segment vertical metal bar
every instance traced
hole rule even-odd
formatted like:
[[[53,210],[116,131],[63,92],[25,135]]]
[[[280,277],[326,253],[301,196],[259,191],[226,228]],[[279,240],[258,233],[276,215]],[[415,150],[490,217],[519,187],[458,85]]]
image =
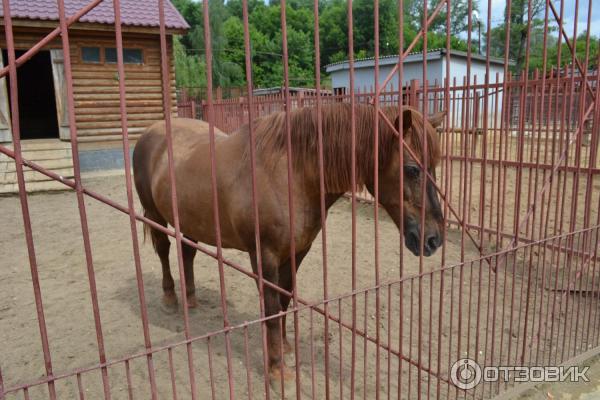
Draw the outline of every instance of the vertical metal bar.
[[[324,308],[325,314],[324,329],[325,345],[324,343],[325,359],[325,374],[326,380],[325,385],[327,399],[330,395],[329,368],[329,356],[328,323],[329,316],[328,311],[328,286],[327,241],[327,226],[326,222],[327,214],[325,203],[326,190],[325,186],[324,167],[323,130],[321,96],[320,55],[319,16],[319,0],[314,0],[313,4],[314,20],[314,38],[315,60],[315,83],[317,122],[318,156],[320,206],[322,249],[323,289]],[[299,382],[297,382],[297,392],[300,392]],[[296,350],[299,346],[299,342],[296,342]],[[340,391],[343,386],[340,380]],[[298,358],[296,368],[299,369]],[[340,360],[342,354],[340,348]],[[340,347],[341,345],[341,334],[340,336]]]
[[[344,394],[343,387],[344,389],[343,376],[344,359],[343,356],[343,337],[342,322],[341,324],[342,318],[342,300],[340,297],[338,300],[338,318],[339,322],[338,326],[339,346],[339,398],[342,399],[344,398]]]
[[[449,187],[452,178],[450,166],[450,159],[451,155],[450,140],[450,68],[451,54],[450,50],[451,28],[451,0],[446,0],[446,39],[445,43],[446,51],[444,74],[444,96],[445,126],[444,136],[445,140],[445,150],[444,165],[442,177],[444,180],[444,196],[446,200],[444,202],[442,231],[443,241],[441,260],[442,267],[446,264],[447,234],[447,229],[449,194]],[[438,303],[438,332],[437,355],[437,368],[439,375],[441,372],[442,338],[443,316],[444,279],[445,275],[443,270],[440,275],[440,287]],[[441,379],[438,378],[436,388],[436,398],[439,399],[441,394]]]
[[[12,135],[15,158],[15,165],[21,210],[26,242],[37,316],[38,325],[44,357],[44,365],[47,378],[53,378],[52,362],[45,318],[34,243],[24,177],[22,153],[20,139],[17,68],[15,56],[15,49],[10,4],[10,0],[4,0],[3,5],[3,16],[7,50],[10,88],[10,104]],[[49,396],[52,400],[56,399],[56,392],[53,379],[48,381]]]
[[[170,374],[171,383],[172,391],[172,398],[173,400],[177,400],[177,394],[176,383],[174,365],[173,359],[172,348],[168,348],[168,359]]]
[[[472,0],[468,0],[467,23],[467,44],[466,75],[465,79],[466,85],[466,94],[467,98],[464,118],[465,123],[464,132],[466,133],[464,147],[465,166],[464,170],[465,176],[464,181],[463,212],[462,219],[464,228],[471,221],[471,204],[474,174],[473,169],[474,145],[476,138],[477,94],[476,90],[477,82],[477,75],[472,76],[472,52],[471,45],[473,5]],[[471,341],[471,330],[473,283],[473,263],[469,263],[469,291],[467,303],[466,340],[466,353],[467,357],[471,357],[470,351]],[[465,251],[464,234],[461,240],[461,262],[463,262]],[[468,142],[471,141],[471,150]]]
[[[590,0],[588,4],[588,12],[587,19],[586,34],[583,78],[581,84],[579,98],[579,111],[577,127],[580,129],[576,144],[575,163],[576,169],[573,178],[573,195],[571,221],[571,231],[575,231],[577,224],[577,203],[579,202],[577,198],[579,191],[579,182],[581,169],[583,162],[581,152],[583,146],[584,126],[584,116],[586,100],[586,89],[588,82],[588,67],[590,52],[590,28],[591,22],[592,4]],[[579,324],[579,315],[581,300],[577,304],[577,309],[576,313],[573,317],[575,318],[574,355],[576,355],[576,349]],[[584,199],[584,224],[591,204],[588,201],[587,192],[591,189],[588,182]],[[585,242],[587,242],[587,231],[581,234],[583,243],[580,249],[585,252]],[[573,40],[574,40],[573,46],[576,50],[576,35]],[[576,59],[576,53],[574,50],[572,58]],[[583,287],[583,281],[580,281],[580,286]],[[589,270],[589,261],[586,268]],[[589,154],[587,160],[591,159]],[[574,35],[577,30],[574,28]],[[571,337],[568,338],[570,343]],[[581,270],[577,273],[581,274]],[[584,262],[582,257],[582,263]]]
[[[248,127],[250,146],[250,162],[252,181],[252,205],[254,221],[255,242],[257,271],[258,278],[257,283],[259,295],[260,318],[264,319],[265,315],[263,271],[260,230],[260,223],[256,177],[256,141],[253,123],[254,117],[254,106],[252,76],[252,72],[251,55],[247,0],[242,0],[242,5],[244,32],[244,42],[246,85],[248,94]],[[268,378],[269,374],[267,346],[267,334],[266,321],[261,322],[261,331],[262,341],[264,386],[266,399],[270,399],[270,390]]]
[[[459,279],[458,308],[457,312],[459,316],[463,316],[463,292],[462,288],[464,280],[465,247],[466,217],[466,207],[467,201],[465,196],[467,192],[467,175],[466,144],[468,135],[466,113],[466,99],[469,93],[467,84],[466,77],[463,77],[463,86],[468,89],[463,90],[462,112],[464,114],[461,118],[461,150],[462,154],[460,176],[462,181],[458,183],[463,187],[459,192],[459,202],[462,206],[461,223],[461,239]],[[456,353],[457,351],[457,359],[461,359],[461,348],[463,332],[462,330],[463,326],[462,318],[459,317],[457,321],[458,329]],[[455,396],[458,396],[458,387],[455,391]]]
[[[294,325],[296,376],[296,394],[298,399],[301,395],[300,386],[300,369],[299,336],[299,325],[298,312],[296,309],[298,302],[298,292],[296,275],[297,269],[296,261],[295,232],[295,208],[293,192],[294,182],[293,159],[291,131],[291,106],[289,84],[289,67],[287,33],[286,0],[281,0],[280,5],[280,14],[282,34],[283,71],[284,83],[285,115],[285,123],[287,138],[286,148],[287,156],[288,202],[289,223],[290,231],[290,262],[292,277],[292,298]],[[328,342],[325,340],[325,359],[326,381],[326,397],[329,398],[329,361]],[[325,338],[328,338],[328,325],[329,321],[328,308],[328,303],[324,303],[325,317]],[[324,295],[327,299],[327,283],[324,279]],[[326,277],[326,262],[324,257],[324,273]],[[323,250],[326,257],[326,249],[324,246]]]
[[[600,123],[600,102],[598,99],[598,92],[600,88],[600,72],[597,67],[595,76],[596,82],[596,91],[595,110],[592,125],[592,134],[590,146],[589,166],[588,179],[588,183],[593,182],[594,176],[591,171],[596,165],[596,161],[598,145],[598,127]],[[596,287],[595,279],[596,275],[595,271],[596,265],[596,255],[598,246],[594,246],[594,264],[592,276],[592,288]],[[592,330],[588,328],[586,339],[586,343],[590,344],[590,331],[593,330],[595,334],[595,321],[597,313],[596,311],[593,316],[594,321]],[[587,190],[586,203],[591,205],[591,199],[592,189],[588,186]],[[588,321],[592,322],[591,310],[594,296],[591,296],[590,303],[590,311],[588,314]],[[590,242],[594,236],[598,238],[598,229],[596,232],[592,231],[590,233]],[[589,219],[587,219],[592,217],[588,214],[586,219],[584,216],[584,226],[589,226]],[[600,65],[600,52],[597,58],[597,65]],[[600,212],[598,212],[598,219],[600,219]],[[591,9],[587,12],[591,13]]]
[[[246,369],[247,389],[248,397],[247,395],[248,400],[252,400],[253,396],[252,383],[250,368],[249,342],[248,331],[248,327],[247,325],[243,327],[244,341],[244,361]]]
[[[73,83],[71,65],[70,46],[68,30],[66,23],[64,0],[58,0],[58,9],[60,22],[66,86],[69,124],[75,182],[75,187],[81,226],[91,297],[98,350],[100,363],[106,363],[106,359],[99,307],[96,283],[87,218],[86,208],[83,196],[83,191],[79,161],[78,140],[77,130],[75,116]],[[107,400],[111,398],[109,381],[107,369],[104,366],[101,370],[103,384],[104,396]]]
[[[558,218],[559,202],[562,201],[564,206],[564,196],[559,196],[560,186],[562,175],[559,170],[558,176],[555,207],[554,230],[554,234],[556,234],[559,220]],[[566,104],[566,99],[562,101],[561,113],[559,122],[560,126],[559,137],[559,152],[562,152],[563,140],[565,106]],[[559,34],[557,45],[557,66],[559,66],[557,72],[557,82],[561,82],[561,67],[560,69],[562,52],[562,36]],[[549,347],[552,348],[556,299],[557,296],[554,296],[553,303],[550,343]],[[559,262],[559,257],[556,258],[555,290],[558,286]],[[556,104],[558,113],[558,103],[560,88],[562,86],[563,93],[566,93],[566,80],[557,90]],[[562,24],[564,12],[564,8],[561,2],[561,8],[559,22],[559,29],[562,30]],[[562,309],[562,299],[559,305],[559,310]],[[558,352],[555,352],[555,362],[557,357]],[[553,152],[553,165],[554,163],[555,156]],[[554,260],[554,252],[552,258],[552,263]],[[558,243],[561,244],[560,238]],[[548,5],[552,5],[551,1]],[[560,326],[558,328],[560,332]]]
[[[507,171],[503,161],[507,158],[502,156],[503,132],[506,136],[505,143],[505,155],[508,144],[508,139],[510,135],[509,114],[510,97],[507,84],[510,78],[508,67],[509,67],[509,53],[511,21],[510,17],[512,8],[512,0],[507,0],[506,4],[505,29],[505,47],[503,78],[503,104],[502,111],[504,115],[501,121],[499,147],[499,160],[498,199],[498,217],[496,233],[496,249],[502,245],[501,235],[500,234],[503,228],[505,183]],[[504,266],[501,323],[501,333],[499,347],[499,361],[502,362],[504,332],[506,296],[506,288],[508,273],[508,268]],[[495,262],[497,273],[498,271],[499,258],[495,257]],[[499,390],[500,384],[497,385],[497,394]],[[502,199],[502,205],[500,205],[500,199]]]
[[[213,221],[215,230],[217,261],[219,272],[219,286],[224,329],[230,326],[227,306],[225,280],[223,266],[222,245],[221,230],[219,212],[219,204],[217,182],[216,159],[215,133],[214,130],[212,88],[213,83],[212,78],[212,51],[210,19],[208,1],[203,1],[203,15],[204,37],[206,53],[207,104],[209,131],[209,149],[213,214]],[[233,400],[235,396],[233,381],[233,375],[231,355],[231,340],[229,330],[224,333],[225,339],[229,393],[229,399]]]
[[[349,89],[351,112],[351,179],[351,209],[352,213],[351,218],[351,243],[352,247],[351,252],[351,273],[352,305],[352,326],[351,349],[351,371],[350,392],[351,400],[354,400],[356,383],[355,379],[356,371],[356,347],[357,325],[357,316],[356,287],[357,279],[356,266],[357,256],[356,252],[357,242],[356,215],[357,211],[357,205],[356,152],[356,114],[355,107],[356,105],[354,75],[354,58],[353,19],[352,0],[348,0],[347,9],[348,35]]]
[[[558,239],[558,247],[563,246],[563,237],[564,213],[566,198],[563,194],[566,193],[566,184],[569,172],[565,169],[562,175],[559,169],[557,189],[557,197],[555,217],[555,234],[558,233],[560,235]],[[559,150],[561,154],[568,155],[568,145],[567,140],[569,128],[567,109],[567,104],[568,94],[562,103],[562,107],[560,125],[560,135]],[[564,287],[565,279],[565,275],[567,275],[567,282],[570,270],[565,266],[562,271],[560,287]],[[564,349],[559,360],[558,346],[555,352],[555,362],[563,361]],[[561,251],[555,251],[556,255],[556,266],[560,266]],[[563,312],[564,297],[560,296],[559,315]],[[558,324],[557,331],[557,337],[556,342],[558,345],[562,325]],[[566,94],[569,87],[569,82],[565,79],[563,91]],[[565,305],[568,306],[568,301]],[[559,164],[561,161],[557,161]],[[565,254],[565,259],[567,258]],[[562,186],[561,184],[562,177]],[[563,333],[564,336],[564,328]]]
[[[540,169],[539,158],[539,151],[541,144],[540,140],[541,130],[541,120],[539,120],[543,111],[543,86],[541,96],[539,92],[539,70],[536,68],[534,72],[533,97],[533,109],[531,119],[530,163],[534,163],[534,147],[538,150],[535,155],[537,155],[534,167],[528,167],[528,196],[527,203],[531,205],[532,190],[537,189],[538,179],[538,174]],[[537,312],[537,284],[533,291],[533,301],[531,322],[532,332],[532,340],[529,349],[529,361],[531,362],[532,358],[533,348],[536,343],[535,333],[533,331],[535,328]],[[537,260],[534,265],[534,251],[532,247],[529,253],[529,270],[535,266],[535,278],[532,279],[534,283],[538,282],[539,276],[539,251],[536,256]],[[536,204],[531,220],[531,224],[527,224],[527,237],[532,240],[536,240],[535,230],[536,224],[536,213],[538,209],[536,202],[533,203]],[[527,342],[526,329],[524,331],[524,342]],[[537,142],[534,142],[536,134],[537,131]],[[538,114],[538,104],[541,109]],[[535,171],[535,178],[532,177]],[[526,315],[526,325],[528,322]],[[538,103],[538,97],[541,99]]]
[[[520,118],[520,123],[521,127],[520,132],[521,138],[517,184],[517,193],[520,193],[523,164],[523,146],[525,133],[523,128],[525,123],[524,104],[527,94],[528,89],[529,67],[529,60],[531,48],[531,28],[533,16],[532,5],[532,1],[528,0],[528,9],[527,30],[526,49],[524,77],[524,86],[521,97],[523,100],[521,103],[522,108]],[[527,340],[527,334],[529,310],[529,300],[531,292],[531,261],[527,272],[527,288],[525,304],[525,309],[523,333],[523,341],[520,359],[520,365],[524,365]],[[520,225],[518,221],[520,209],[520,196],[518,196],[515,213],[517,217],[515,224],[515,240],[517,243],[520,232]],[[517,337],[517,347],[519,342],[519,337]],[[532,127],[532,136],[533,132],[534,127]],[[519,319],[519,328],[520,326],[520,317]],[[531,174],[531,169],[529,173]]]
[[[413,314],[414,292],[414,278],[410,277],[410,300],[408,303],[410,308],[409,311],[409,317],[408,321],[409,327],[409,339],[408,343],[409,351],[409,358],[412,359],[413,347],[413,327],[412,329],[413,321]],[[408,365],[408,389],[407,398],[412,399],[414,398],[412,394],[412,365],[410,362]]]
[[[556,301],[557,296],[553,296],[552,302],[552,306],[550,335],[547,335],[548,330],[548,326],[546,326],[546,336],[550,338],[548,346],[550,350],[548,353],[548,362],[550,362],[551,356],[554,327],[554,321]],[[551,154],[552,154],[551,161],[554,166],[555,161],[555,149],[557,140],[556,117],[554,119],[552,147]],[[558,70],[556,79],[557,85],[555,102],[558,113],[558,105],[559,93],[561,92],[560,75]],[[551,203],[554,196],[549,196],[548,201],[547,215],[546,218],[548,222],[545,229],[545,234],[548,234],[549,226]],[[556,268],[554,283],[554,289],[556,290],[558,286],[558,273],[559,275],[558,263],[556,263]],[[558,189],[560,181],[558,179],[557,187],[556,204],[556,208],[558,208]],[[552,184],[554,180],[554,176],[550,173],[550,191],[552,188]],[[552,252],[550,265],[554,265],[554,252]],[[550,307],[548,303],[548,309],[547,314],[549,313]],[[560,173],[557,177],[560,178]],[[556,219],[555,224],[556,226]]]
[[[387,288],[387,339],[386,344],[388,345],[387,358],[387,379],[386,384],[387,390],[387,399],[391,400],[391,380],[392,354],[391,350],[392,344],[391,334],[392,330],[392,314],[391,310],[392,306],[391,297],[392,285],[388,283]],[[340,348],[340,355],[341,353],[341,346]],[[341,395],[340,398],[344,398]],[[341,312],[340,317],[341,319]],[[397,358],[400,359],[401,357]]]
[[[428,353],[427,357],[428,361],[427,365],[428,365],[429,372],[427,375],[427,398],[430,399],[431,393],[431,374],[433,371],[432,367],[433,361],[432,363],[433,332],[432,334],[433,328],[433,295],[434,291],[433,280],[433,274],[430,274],[428,278],[429,278],[429,306],[428,304],[429,311],[429,315],[428,317],[429,321],[428,332],[429,330],[428,339]],[[440,274],[443,275],[443,272]]]
[[[177,189],[174,162],[173,142],[171,124],[171,91],[169,75],[169,66],[167,46],[165,18],[164,0],[158,0],[160,37],[161,73],[163,93],[163,112],[165,120],[165,137],[167,145],[167,154],[169,175],[169,179],[171,187],[171,204],[173,216],[173,226],[175,229],[175,234],[176,248],[180,281],[180,290],[183,306],[184,328],[184,335],[188,341],[191,337],[189,319],[189,312],[187,302],[185,276],[182,249],[182,234],[180,226],[177,195]],[[197,399],[197,390],[194,369],[192,342],[186,343],[188,364],[188,370],[192,400]]]
[[[450,300],[449,331],[452,332],[453,331],[454,309],[454,272],[455,268],[451,268],[450,293]],[[452,340],[454,335],[449,335],[448,344],[448,370],[450,370],[452,363]],[[454,122],[456,113],[458,111],[456,106],[453,106],[454,109],[452,115],[452,126],[455,126]],[[450,58],[450,53],[448,53],[447,60],[447,64],[446,71],[448,72],[449,68]],[[453,163],[450,163],[450,177],[454,177],[452,167]],[[447,392],[446,396],[450,399],[450,384],[447,387]],[[453,87],[456,88],[456,77],[453,77]],[[455,88],[454,91],[454,100],[457,101],[457,93]],[[444,203],[446,209],[448,208],[449,200]],[[455,148],[454,147],[454,141],[451,145],[451,149]],[[447,39],[447,46],[449,46],[449,39]],[[451,178],[449,178],[449,182],[452,182]],[[450,191],[453,187],[450,185]],[[458,393],[455,391],[455,395]],[[449,75],[447,77],[449,80]],[[447,22],[448,25],[448,19]]]
[[[421,400],[422,394],[422,386],[423,350],[423,274],[424,261],[423,257],[425,237],[425,205],[427,181],[428,161],[428,140],[425,129],[423,129],[422,136],[422,156],[421,187],[421,191],[419,245],[420,250],[419,255],[418,302],[418,321],[417,342],[418,352],[417,361],[418,365],[417,370],[417,398]],[[423,97],[422,110],[423,118],[427,118],[427,103],[428,89],[427,66],[428,60],[427,56],[428,48],[428,26],[427,22],[428,18],[428,0],[423,0],[423,12],[422,27],[423,31],[422,72]]]
[[[130,146],[129,142],[126,97],[125,74],[123,55],[123,43],[121,23],[120,0],[113,0],[113,10],[115,18],[115,34],[117,53],[117,66],[119,93],[119,109],[120,113],[126,188],[128,213],[129,217],[137,285],[144,339],[144,343],[146,350],[150,350],[152,346],[149,329],[147,307],[145,295],[136,221],[132,185],[131,167]],[[147,359],[147,365],[149,376],[152,395],[152,399],[156,399],[157,391],[155,373],[153,363],[152,354],[148,354]]]
[[[593,319],[593,344],[597,346],[598,340],[599,342],[598,335],[599,328],[597,323],[600,318],[597,317],[599,313],[597,307],[595,307],[595,311]],[[598,213],[596,225],[597,227],[593,233],[594,233],[597,238],[600,233],[600,229],[597,228],[600,226],[600,213]],[[595,271],[598,252],[598,248],[600,246],[596,246],[594,250],[594,280],[595,278]],[[597,124],[600,120],[598,111],[596,114],[594,123]],[[596,301],[600,301],[600,291],[596,290]],[[600,111],[600,103],[596,99],[597,110]],[[597,209],[600,210],[600,197],[599,195]],[[600,85],[600,81],[597,81],[597,90]],[[593,150],[597,152],[597,149]],[[593,285],[592,287],[597,287]]]
[[[399,26],[399,36],[398,79],[398,117],[399,121],[398,128],[399,134],[398,138],[399,142],[398,150],[399,168],[399,190],[398,197],[401,201],[404,197],[404,175],[403,171],[404,161],[404,125],[403,116],[404,100],[403,98],[406,91],[404,81],[404,0],[398,0]],[[402,355],[404,350],[403,346],[404,322],[404,285],[402,280],[404,276],[404,226],[400,223],[399,230],[399,278],[400,282],[399,287],[399,325],[398,330],[399,334],[398,341],[398,346],[400,357],[398,357],[398,369],[397,396],[399,400],[402,398],[402,382],[403,364]],[[404,208],[403,205],[399,208],[399,220],[404,222]]]
[[[213,373],[214,369],[213,368],[212,357],[211,342],[211,338],[209,335],[206,340],[207,352],[208,365],[210,385],[211,391],[211,400],[215,400],[215,385]]]
[[[548,2],[551,0],[546,0],[544,20],[543,53],[543,60],[541,84],[541,96],[540,103],[542,107],[539,118],[539,128],[538,145],[536,157],[536,162],[539,167],[540,163],[541,141],[543,121],[544,121],[544,110],[547,116],[546,120],[546,124],[549,128],[549,110],[551,106],[551,93],[548,99],[548,109],[544,109],[544,102],[547,89],[546,74],[547,76],[547,65],[548,21],[549,11]],[[545,247],[541,252],[544,258],[541,262],[542,267],[540,289],[540,306],[537,333],[538,345],[536,350],[535,363],[538,363],[540,348],[542,347],[541,332],[543,316],[544,295],[543,297],[546,276]],[[542,227],[545,225],[544,214],[545,199],[543,195],[540,202],[540,215],[539,232],[538,236],[542,238]],[[539,168],[536,169],[536,173],[534,186],[537,190],[538,182]],[[544,158],[547,153],[547,145],[548,135],[546,130],[546,136],[544,144],[545,151]],[[545,181],[546,173],[546,169],[542,170],[542,181]],[[538,271],[540,263],[540,257],[538,254]],[[550,81],[550,91],[552,87]]]
[[[485,222],[485,205],[487,178],[487,163],[488,137],[489,99],[490,95],[489,91],[490,79],[490,49],[491,37],[490,33],[491,27],[491,0],[488,0],[488,6],[486,19],[488,28],[486,36],[486,45],[485,68],[483,94],[482,135],[482,158],[480,172],[479,215],[479,219],[478,223],[480,227],[479,234],[479,244],[481,248],[485,248],[484,242]],[[483,260],[480,258],[477,269],[478,275],[477,306],[477,312],[475,334],[475,361],[479,363],[479,353],[483,354],[483,362],[485,365],[487,352],[487,323],[489,319],[491,284],[491,268],[483,269]],[[488,273],[488,279],[486,317],[485,346],[483,351],[479,351],[481,304],[482,282],[484,273]],[[476,138],[478,134],[478,123],[474,133]],[[474,398],[478,388],[474,388],[473,394]],[[482,384],[482,395],[485,387]],[[477,49],[479,54],[481,49]]]
[[[576,51],[577,29],[579,6],[579,0],[575,0],[573,35],[574,44],[571,48],[571,67],[569,83],[569,103],[567,113],[568,117],[566,124],[566,137],[565,150],[566,156],[565,161],[565,165],[569,165],[569,142],[568,138],[571,129],[579,129],[572,125],[575,94],[575,71]],[[569,355],[567,336],[570,341],[570,330],[567,334],[567,322],[570,318],[566,317],[564,322],[561,359],[565,360],[565,348],[567,348],[567,358]],[[567,252],[564,257],[568,267],[567,273],[567,290],[571,284],[572,268],[573,258],[571,252]],[[575,223],[573,210],[577,201],[575,201],[576,193],[573,191],[571,198],[571,211],[569,225],[569,233],[574,230]],[[565,176],[562,195],[563,199],[567,197],[566,192],[567,178],[570,173],[565,170]],[[565,310],[569,316],[569,304],[570,296],[565,296]],[[566,247],[573,247],[572,236],[566,237]],[[566,207],[561,210],[561,232],[564,222],[564,210]],[[571,174],[573,184],[573,189],[575,189],[576,176]],[[578,134],[578,140],[582,136]]]
[[[368,328],[368,291],[364,291],[364,301],[363,324],[364,339],[363,344],[363,399],[366,400],[368,391],[367,369],[368,369],[367,364],[368,359],[367,356],[367,346],[368,342],[367,338]]]
[[[84,400],[85,398],[84,392],[85,393],[83,386],[82,378],[81,374],[77,374],[76,377],[79,395],[79,400]],[[27,390],[26,392],[25,391],[26,395],[25,397],[28,398],[27,394]]]
[[[285,378],[283,373],[281,374],[280,375],[280,381],[279,381],[282,399],[286,399],[285,390]],[[283,343],[283,318],[277,318],[276,321],[279,327],[279,333],[278,331],[280,343],[284,344]],[[279,347],[279,356],[281,360],[284,360],[284,356],[283,345],[282,345],[280,346]]]
[[[379,263],[379,117],[380,100],[379,89],[379,0],[374,0],[374,77],[375,85],[374,108],[375,108],[373,133],[374,149],[373,159],[374,189],[374,249],[375,283],[376,287],[375,292],[375,317],[376,321],[375,334],[376,343],[375,390],[375,399],[379,400],[380,396],[379,390],[380,386],[380,356],[380,303],[379,282],[380,278]]]
[[[316,388],[315,381],[316,367],[314,345],[314,312],[313,308],[309,308],[309,320],[310,324],[309,331],[309,337],[311,345],[310,344],[311,376],[311,395],[312,393],[311,399],[316,399]]]
[[[499,270],[492,275],[490,270],[490,281],[488,287],[490,293],[488,296],[488,304],[490,304],[489,296],[492,296],[491,303],[492,314],[491,318],[492,330],[488,329],[490,320],[489,314],[486,323],[486,339],[484,360],[488,363],[488,348],[490,348],[490,352],[489,363],[493,365],[494,361],[494,353],[496,341],[495,329],[497,305],[497,298],[498,280]],[[493,162],[492,165],[492,177],[490,186],[491,190],[490,197],[491,209],[494,209],[494,191],[496,186],[495,182],[496,170],[496,147],[498,131],[498,117],[500,98],[499,89],[496,90],[493,110],[493,126],[492,155]],[[489,240],[492,241],[493,223],[493,213],[490,209],[489,219],[490,233]],[[495,73],[495,86],[498,88],[499,78],[499,72]],[[492,395],[492,382],[488,386],[490,390],[490,398]],[[488,336],[489,336],[492,344],[488,347]],[[498,167],[498,180],[500,180],[500,170]],[[494,282],[493,289],[491,285],[492,277]],[[499,208],[499,201],[495,206]],[[485,389],[483,394],[485,397]]]

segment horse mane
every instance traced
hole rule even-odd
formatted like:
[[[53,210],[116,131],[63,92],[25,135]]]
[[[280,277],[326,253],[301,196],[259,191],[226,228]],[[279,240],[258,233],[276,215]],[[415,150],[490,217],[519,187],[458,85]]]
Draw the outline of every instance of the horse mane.
[[[336,103],[321,106],[325,187],[328,193],[341,193],[351,189],[352,143],[351,125],[352,107],[347,103]],[[318,171],[319,156],[317,107],[307,107],[293,110],[290,114],[290,126],[293,162],[296,169],[306,171]],[[285,112],[279,112],[257,119],[253,122],[256,141],[256,153],[264,165],[273,167],[286,151],[287,143],[286,117]],[[356,159],[356,182],[359,190],[373,175],[374,133],[375,109],[372,105],[355,105]],[[411,129],[407,129],[404,133],[405,140],[417,156],[423,157],[423,130],[426,134],[428,155],[427,160],[428,168],[435,167],[441,158],[437,132],[429,125],[425,128],[422,113],[405,105],[402,109],[411,111]],[[379,164],[382,168],[388,163],[392,155],[397,151],[398,137],[381,116],[379,122]],[[381,107],[381,109],[391,123],[394,124],[399,113],[398,107]],[[249,127],[245,125],[239,130],[247,133]],[[249,157],[249,151],[245,151],[245,157]]]

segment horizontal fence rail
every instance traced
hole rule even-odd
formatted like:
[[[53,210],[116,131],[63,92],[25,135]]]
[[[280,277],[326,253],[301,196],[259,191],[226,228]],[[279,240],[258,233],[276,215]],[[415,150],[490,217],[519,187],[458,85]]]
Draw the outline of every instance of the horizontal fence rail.
[[[600,262],[599,58],[591,52],[591,4],[575,4],[575,26],[566,27],[565,4],[548,1],[537,19],[526,9],[523,58],[510,60],[512,33],[493,26],[489,1],[484,46],[474,47],[473,1],[467,1],[466,53],[451,51],[451,1],[423,2],[421,21],[412,41],[405,40],[403,2],[398,2],[399,56],[390,68],[381,67],[379,1],[373,1],[372,60],[355,60],[355,14],[352,0],[345,1],[348,86],[331,90],[323,88],[318,0],[309,11],[312,15],[314,87],[292,91],[287,16],[296,9],[279,1],[282,85],[261,92],[253,85],[252,31],[247,0],[240,4],[245,86],[224,91],[214,85],[214,16],[208,1],[193,4],[200,17],[193,29],[203,34],[203,86],[174,89],[173,64],[174,6],[166,0],[140,6],[157,20],[132,36],[149,35],[156,47],[157,83],[145,93],[160,94],[160,118],[139,137],[132,137],[132,84],[136,69],[128,69],[123,54],[130,40],[129,0],[91,1],[77,10],[69,0],[57,0],[54,26],[22,50],[23,23],[17,12],[23,1],[4,0],[0,105],[9,111],[0,128],[10,133],[10,143],[0,143],[0,174],[12,174],[19,195],[0,197],[0,267],[0,400],[29,398],[313,399],[492,398],[520,388],[516,375],[469,386],[461,373],[468,362],[481,366],[558,366],[597,352],[600,347]],[[112,17],[107,26],[116,49],[116,63],[107,67],[116,78],[98,93],[116,99],[123,173],[100,177],[81,175],[81,117],[78,102],[78,26],[100,9]],[[22,134],[21,72],[35,55],[50,48],[62,50],[60,86],[63,138],[69,138],[72,178],[55,171],[52,156],[34,159]],[[408,79],[408,56],[428,57],[431,32],[444,39],[442,79],[428,79],[432,61],[418,64],[417,79]],[[64,186],[62,194],[28,193],[33,176],[44,176]],[[503,60],[491,57],[491,29],[503,36]],[[531,68],[532,38],[541,39],[542,68]],[[588,7],[585,34],[578,33],[578,7]],[[371,87],[360,82],[365,61],[372,62]],[[490,73],[491,61],[502,64],[503,72]],[[460,77],[450,72],[465,67]],[[486,72],[474,72],[478,62]]]

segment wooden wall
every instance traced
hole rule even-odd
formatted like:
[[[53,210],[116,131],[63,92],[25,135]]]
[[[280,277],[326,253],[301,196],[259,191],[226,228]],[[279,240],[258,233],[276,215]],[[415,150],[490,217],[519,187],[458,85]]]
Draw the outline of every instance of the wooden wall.
[[[75,114],[79,137],[81,142],[119,140],[121,135],[117,65],[108,63],[95,64],[83,63],[81,57],[81,47],[100,47],[103,54],[103,47],[116,47],[114,31],[69,30],[74,97]],[[125,64],[126,101],[129,132],[132,137],[136,137],[146,127],[158,120],[163,119],[162,86],[159,35],[155,33],[123,32],[123,45],[127,48],[139,48],[143,50],[144,63],[140,65],[132,64]],[[16,49],[27,50],[40,40],[49,30],[41,28],[14,27]],[[168,36],[168,48],[170,64],[170,80],[172,104],[172,111],[176,116],[176,94],[174,64],[172,58],[172,36]],[[61,49],[60,37],[45,48],[47,49]],[[0,35],[0,47],[5,48],[5,37]]]

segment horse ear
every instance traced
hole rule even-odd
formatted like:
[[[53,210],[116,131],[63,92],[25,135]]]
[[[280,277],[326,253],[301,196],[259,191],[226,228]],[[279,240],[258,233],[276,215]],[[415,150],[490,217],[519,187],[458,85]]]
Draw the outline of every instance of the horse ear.
[[[436,128],[442,124],[444,120],[446,115],[446,111],[441,111],[436,113],[429,116],[428,120],[433,127]]]
[[[404,136],[408,130],[412,125],[412,111],[407,109],[403,111],[402,118],[403,130]],[[397,116],[395,120],[395,126],[398,131],[400,131],[400,116]]]

